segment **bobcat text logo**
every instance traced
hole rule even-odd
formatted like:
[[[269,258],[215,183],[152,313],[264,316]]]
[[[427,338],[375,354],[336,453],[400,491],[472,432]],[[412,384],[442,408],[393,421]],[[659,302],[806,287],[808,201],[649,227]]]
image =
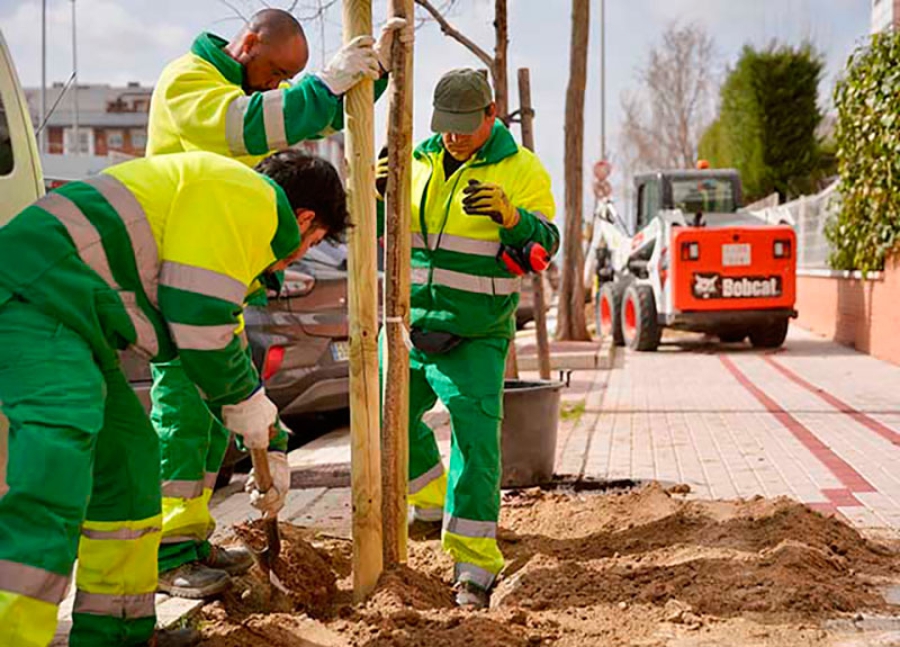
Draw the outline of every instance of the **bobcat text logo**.
[[[768,298],[779,297],[782,293],[781,277],[723,277],[717,274],[694,274],[693,293],[696,299],[729,299]]]

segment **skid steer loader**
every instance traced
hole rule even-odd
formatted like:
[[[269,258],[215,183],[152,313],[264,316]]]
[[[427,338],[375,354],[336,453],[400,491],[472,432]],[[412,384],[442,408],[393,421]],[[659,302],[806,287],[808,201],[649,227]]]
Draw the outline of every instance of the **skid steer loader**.
[[[636,234],[631,235],[610,201],[601,200],[594,216],[594,232],[588,254],[595,274],[594,290],[599,331],[611,335],[615,342],[643,352],[657,350],[664,328],[711,334],[728,343],[740,342],[748,337],[755,348],[776,348],[784,343],[790,319],[795,317],[796,238],[789,213],[784,210],[748,211],[741,209],[742,190],[739,174],[734,170],[665,170],[635,177]]]

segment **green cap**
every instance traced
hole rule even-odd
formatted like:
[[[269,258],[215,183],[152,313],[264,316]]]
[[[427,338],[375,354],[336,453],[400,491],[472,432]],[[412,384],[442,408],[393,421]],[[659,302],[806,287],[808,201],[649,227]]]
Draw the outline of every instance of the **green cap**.
[[[434,109],[431,126],[435,133],[448,133],[473,134],[484,121],[484,111],[493,101],[492,90],[484,74],[473,69],[464,68],[450,71],[440,79],[435,89],[433,103]]]

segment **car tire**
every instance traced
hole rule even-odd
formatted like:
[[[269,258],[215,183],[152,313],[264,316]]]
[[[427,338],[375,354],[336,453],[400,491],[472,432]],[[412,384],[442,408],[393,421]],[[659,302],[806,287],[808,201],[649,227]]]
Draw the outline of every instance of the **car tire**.
[[[616,346],[624,346],[624,340],[622,328],[621,311],[623,295],[622,283],[617,282],[605,282],[600,286],[598,301],[597,327],[602,336],[610,336]]]
[[[639,351],[656,351],[659,345],[662,331],[658,323],[654,295],[651,287],[646,285],[638,285],[630,284],[625,291],[621,311],[621,325],[625,343],[629,348]]]
[[[777,348],[782,346],[786,338],[789,326],[789,320],[786,318],[782,318],[764,325],[761,325],[751,330],[749,334],[752,345],[756,348]]]
[[[720,331],[717,335],[721,343],[740,343],[744,341],[748,335],[747,330],[729,330],[725,331]]]

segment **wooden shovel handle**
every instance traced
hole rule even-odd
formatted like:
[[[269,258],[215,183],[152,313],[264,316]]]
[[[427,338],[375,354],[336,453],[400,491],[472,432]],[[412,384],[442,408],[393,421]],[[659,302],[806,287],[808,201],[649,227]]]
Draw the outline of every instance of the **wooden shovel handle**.
[[[250,454],[257,486],[260,492],[266,492],[273,487],[273,481],[269,467],[268,458],[268,449],[250,449]]]

